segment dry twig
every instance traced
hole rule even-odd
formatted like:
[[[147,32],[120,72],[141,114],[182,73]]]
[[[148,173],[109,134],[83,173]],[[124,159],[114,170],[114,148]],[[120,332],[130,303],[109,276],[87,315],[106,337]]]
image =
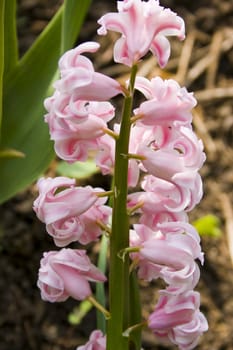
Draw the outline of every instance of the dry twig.
[[[193,31],[187,37],[183,46],[181,53],[180,59],[178,63],[178,66],[177,73],[175,78],[180,84],[184,84],[186,78],[189,65],[192,54],[193,49],[196,37],[196,33],[197,32]]]
[[[209,159],[214,159],[217,151],[217,148],[215,143],[208,131],[206,124],[204,121],[204,119],[202,110],[203,109],[199,106],[194,109],[193,114],[194,115],[193,122],[194,125],[197,130],[198,135],[203,139],[205,146],[205,148],[208,154]]]
[[[232,263],[233,265],[233,211],[232,207],[231,202],[228,195],[224,193],[222,193],[221,192],[220,197],[223,213],[225,218],[225,222],[227,238],[228,241],[229,251]]]
[[[223,98],[232,98],[233,96],[233,86],[229,86],[231,87],[218,87],[204,90],[196,91],[195,94],[196,97],[199,102],[209,101],[211,100]]]
[[[215,85],[217,71],[219,63],[219,61],[221,53],[221,48],[223,39],[223,35],[222,31],[216,31],[214,35],[213,36],[210,48],[209,54],[212,59],[211,63],[207,69],[206,80],[206,87],[209,88],[213,88]]]

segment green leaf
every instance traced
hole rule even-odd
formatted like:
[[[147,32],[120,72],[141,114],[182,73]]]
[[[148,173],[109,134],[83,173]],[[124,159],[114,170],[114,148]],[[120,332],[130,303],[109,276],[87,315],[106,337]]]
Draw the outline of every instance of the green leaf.
[[[16,28],[16,0],[13,0],[9,1],[5,1],[5,8],[4,29],[5,27],[4,36],[4,43],[5,41],[4,50],[4,60],[5,64],[4,69],[4,79],[6,79],[7,75],[14,69],[18,62],[18,42]]]
[[[43,102],[48,87],[57,67],[57,61],[59,57],[60,47],[62,9],[55,16],[15,68],[9,74],[4,87],[3,111],[1,148],[13,148],[25,154],[25,159],[0,159],[0,203],[9,198],[20,190],[25,188],[28,184],[35,180],[40,173],[45,169],[53,157],[53,149],[52,144],[49,140],[48,128],[43,119],[44,110],[43,107]]]
[[[76,38],[76,32],[80,30],[84,19],[89,7],[91,3],[91,0],[80,1],[74,0],[65,0],[64,5],[64,12],[62,29],[61,50],[62,53],[69,49],[73,44]]]
[[[195,227],[201,236],[206,236],[219,237],[222,233],[220,227],[220,221],[218,217],[214,215],[210,214],[209,214],[200,218],[192,223]]]
[[[0,132],[1,133],[2,112],[2,104],[3,86],[3,82],[4,64],[4,22],[5,4],[5,0],[0,0]],[[0,138],[1,138],[1,134],[0,134]]]
[[[88,160],[85,162],[76,162],[72,164],[69,164],[63,161],[59,162],[59,163],[56,170],[59,175],[65,176],[78,179],[84,179],[89,177],[93,175],[99,171],[94,161],[92,160]]]
[[[135,270],[130,273],[129,279],[130,287],[130,300],[129,298],[130,306],[129,304],[130,310],[130,325],[136,325],[142,323],[141,306],[138,281]],[[140,350],[141,348],[141,336],[142,328],[140,327],[136,327],[130,334],[131,348],[135,350]]]
[[[109,241],[107,237],[104,235],[102,235],[101,242],[100,250],[98,260],[98,267],[103,273],[104,275],[106,272],[107,261],[108,245]],[[103,283],[96,283],[96,298],[99,303],[104,307],[106,307],[106,299],[104,285]],[[106,320],[104,316],[101,312],[97,310],[97,328],[101,330],[104,333],[106,333]]]
[[[31,183],[44,171],[54,156],[53,146],[49,139],[48,126],[44,123],[43,116],[44,112],[43,103],[44,98],[57,69],[57,64],[61,50],[61,34],[63,5],[35,42],[19,62],[15,68],[11,70],[4,82],[3,116],[2,123],[2,138],[0,148],[3,149],[9,148],[14,149],[25,154],[25,159],[0,159],[0,203],[6,200]],[[81,26],[76,28],[72,27],[70,34],[73,40],[69,40],[69,45],[74,44],[74,37],[76,37]],[[79,14],[83,20],[84,12]]]

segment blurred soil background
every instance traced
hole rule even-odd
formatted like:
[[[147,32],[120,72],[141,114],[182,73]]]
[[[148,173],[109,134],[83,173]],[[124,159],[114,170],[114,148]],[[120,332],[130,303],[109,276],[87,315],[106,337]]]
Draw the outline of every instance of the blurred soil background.
[[[202,236],[202,244],[205,255],[205,264],[202,269],[200,282],[198,288],[202,296],[202,309],[209,321],[209,331],[202,338],[197,350],[233,350],[233,344],[233,128],[233,2],[228,0],[160,0],[161,5],[169,7],[185,19],[187,36],[185,41],[181,43],[172,39],[172,57],[164,72],[160,71],[154,58],[149,55],[139,69],[139,73],[148,77],[159,75],[165,78],[174,78],[182,85],[186,85],[189,91],[194,91],[199,104],[194,113],[194,127],[197,133],[203,140],[207,156],[207,160],[201,172],[203,177],[205,194],[201,203],[190,215],[190,220],[195,220],[206,214],[213,214],[219,218],[221,235],[217,237]],[[68,321],[68,316],[78,304],[72,300],[62,303],[51,304],[41,301],[39,291],[36,286],[38,267],[43,251],[54,250],[54,244],[45,231],[45,227],[36,218],[32,210],[32,204],[37,194],[35,184],[0,207],[0,350],[71,350],[85,342],[91,330],[95,328],[95,315],[94,310],[87,314],[80,325],[71,325]],[[45,26],[63,1],[53,0],[18,0],[18,21],[19,47],[21,56]],[[106,12],[114,9],[116,1],[104,0],[94,0],[84,25],[79,41],[90,40],[97,40],[101,42],[101,55],[97,56],[93,55],[96,69],[119,79],[127,78],[127,72],[122,65],[113,66],[111,50],[114,34],[99,38],[96,37],[97,19]],[[156,282],[153,286],[142,286],[142,299],[146,304],[145,317],[153,306],[157,293]],[[155,337],[146,330],[143,334],[143,346],[145,350],[163,350],[168,349],[157,343]],[[91,180],[101,185],[100,177]],[[97,247],[93,247],[92,254],[94,258]],[[54,173],[54,163],[50,171]]]

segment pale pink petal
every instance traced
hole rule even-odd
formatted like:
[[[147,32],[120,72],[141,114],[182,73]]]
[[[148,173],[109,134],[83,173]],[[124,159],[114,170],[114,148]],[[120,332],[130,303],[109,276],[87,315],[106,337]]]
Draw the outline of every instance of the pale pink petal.
[[[166,65],[170,56],[170,44],[167,38],[162,35],[157,35],[152,42],[150,47],[150,51],[157,57],[158,61],[159,64],[161,68],[164,68]]]
[[[79,56],[83,53],[89,52],[93,53],[97,51],[99,49],[100,45],[96,42],[86,42],[77,46],[76,48],[69,50],[60,58],[59,63],[59,68],[61,71],[65,71],[66,69],[71,67],[75,67],[78,65],[85,67],[89,70],[93,70],[93,66],[90,60],[82,55],[81,61]]]
[[[41,261],[41,265],[39,271],[38,282],[38,286],[41,290],[42,299],[52,302],[65,300],[69,297],[73,297],[77,300],[82,300],[89,296],[92,292],[88,281],[102,282],[106,280],[105,276],[91,263],[84,250],[63,249],[59,251],[52,251],[45,253]]]

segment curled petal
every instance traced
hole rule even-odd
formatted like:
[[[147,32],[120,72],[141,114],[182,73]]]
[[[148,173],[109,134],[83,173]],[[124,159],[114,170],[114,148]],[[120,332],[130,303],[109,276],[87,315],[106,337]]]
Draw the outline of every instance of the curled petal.
[[[83,56],[81,56],[81,61],[80,59],[80,55],[87,52],[93,53],[97,51],[99,49],[100,45],[96,42],[86,42],[77,46],[76,48],[69,50],[60,58],[59,63],[59,68],[62,73],[63,73],[68,69],[71,67],[76,67],[81,65],[81,66],[86,68],[89,70],[94,70],[91,61],[87,58]]]
[[[73,137],[73,138],[62,140],[55,141],[55,146],[54,144],[56,154],[62,159],[68,161],[66,162],[72,163],[76,161],[86,161],[88,158],[89,152],[95,150],[96,148],[96,141],[94,140],[84,140],[80,141]]]
[[[162,35],[157,35],[153,41],[152,42],[150,49],[154,56],[157,56],[158,60],[158,62],[161,68],[164,68],[166,65],[170,56],[171,49],[170,48],[170,44],[167,38]]]

